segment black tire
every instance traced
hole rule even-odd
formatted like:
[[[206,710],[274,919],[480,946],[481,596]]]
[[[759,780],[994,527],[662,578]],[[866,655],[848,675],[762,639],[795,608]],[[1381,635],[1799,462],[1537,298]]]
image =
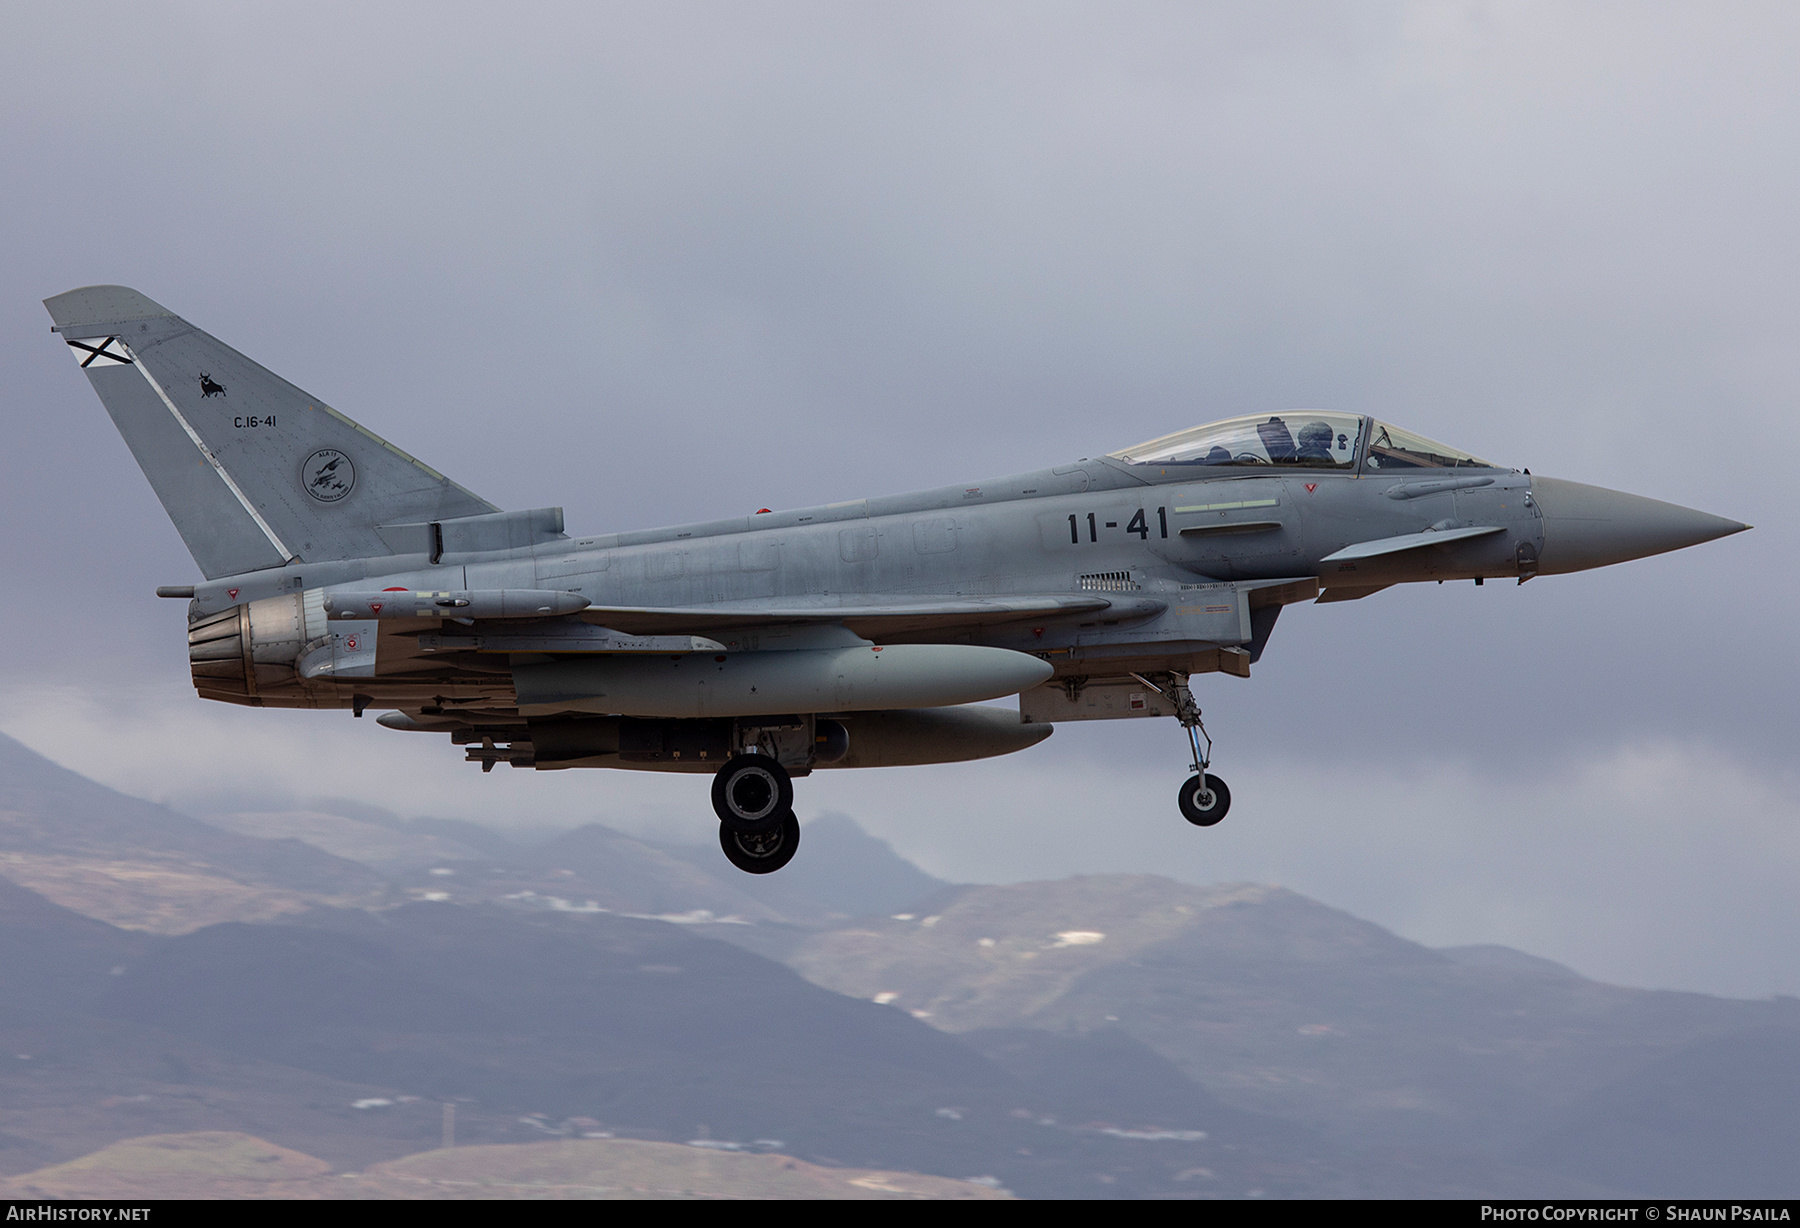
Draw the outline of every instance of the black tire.
[[[773,757],[765,755],[739,755],[728,759],[715,776],[711,794],[715,812],[721,823],[745,835],[770,833],[779,828],[785,814],[792,812],[793,786],[789,774]]]
[[[800,827],[796,817],[791,810],[784,812],[775,831],[752,834],[738,833],[722,822],[720,826],[720,843],[725,856],[737,868],[750,874],[767,874],[781,869],[794,858],[800,839]]]
[[[1199,774],[1189,778],[1181,788],[1178,805],[1184,818],[1195,826],[1209,827],[1221,821],[1229,810],[1231,799],[1229,790],[1223,781],[1209,773],[1203,779]]]

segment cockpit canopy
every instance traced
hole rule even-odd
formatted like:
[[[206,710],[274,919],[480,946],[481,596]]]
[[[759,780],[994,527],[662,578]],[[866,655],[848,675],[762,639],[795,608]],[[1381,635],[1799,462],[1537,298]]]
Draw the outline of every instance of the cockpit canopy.
[[[1369,469],[1383,471],[1418,468],[1496,468],[1493,464],[1412,433],[1372,420],[1372,432],[1366,464]]]
[[[1133,466],[1181,467],[1218,466],[1278,466],[1313,469],[1354,470],[1360,461],[1372,470],[1461,467],[1492,468],[1491,463],[1364,416],[1300,410],[1273,416],[1254,415],[1228,419],[1178,432],[1109,455]]]
[[[1304,412],[1282,416],[1243,416],[1191,428],[1112,454],[1113,458],[1135,465],[1182,466],[1263,466],[1275,464],[1314,468],[1353,468],[1357,459],[1365,419],[1356,415]]]

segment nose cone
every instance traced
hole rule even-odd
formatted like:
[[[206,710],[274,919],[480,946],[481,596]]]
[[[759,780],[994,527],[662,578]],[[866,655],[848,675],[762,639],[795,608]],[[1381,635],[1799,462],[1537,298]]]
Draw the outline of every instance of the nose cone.
[[[1746,530],[1748,525],[1676,505],[1605,488],[1557,479],[1532,477],[1530,490],[1543,516],[1544,542],[1538,569],[1540,574],[1559,574],[1603,566],[1695,545]]]

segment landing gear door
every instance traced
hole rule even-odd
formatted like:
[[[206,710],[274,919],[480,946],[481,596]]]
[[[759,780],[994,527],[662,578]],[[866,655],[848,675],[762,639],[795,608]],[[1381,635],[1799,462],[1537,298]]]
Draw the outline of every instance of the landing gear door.
[[[1072,678],[1052,681],[1022,693],[1020,699],[1021,722],[1027,724],[1053,724],[1076,720],[1104,720],[1143,717],[1174,716],[1177,710],[1165,687],[1161,692],[1136,677],[1126,676],[1091,679]]]

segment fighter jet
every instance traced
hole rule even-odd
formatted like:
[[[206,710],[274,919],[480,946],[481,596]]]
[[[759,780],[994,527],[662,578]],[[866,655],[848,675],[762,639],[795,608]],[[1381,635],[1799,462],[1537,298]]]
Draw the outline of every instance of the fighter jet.
[[[1249,677],[1287,604],[1357,600],[1403,582],[1532,578],[1593,568],[1703,543],[1749,526],[1680,506],[1501,466],[1364,414],[1306,410],[1233,417],[1053,468],[931,490],[656,529],[568,536],[560,507],[503,511],[132,289],[95,285],[45,300],[51,316],[193,555],[204,582],[158,588],[158,596],[188,599],[188,655],[201,697],[256,707],[378,710],[387,729],[445,734],[484,770],[602,767],[708,774],[726,858],[751,874],[779,870],[799,847],[792,781],[816,770],[965,761],[1027,749],[1063,721],[1172,717],[1186,732],[1192,772],[1177,794],[1180,814],[1202,828],[1219,822],[1231,805],[1192,689],[1196,676]],[[1017,696],[1016,710],[982,702]]]

